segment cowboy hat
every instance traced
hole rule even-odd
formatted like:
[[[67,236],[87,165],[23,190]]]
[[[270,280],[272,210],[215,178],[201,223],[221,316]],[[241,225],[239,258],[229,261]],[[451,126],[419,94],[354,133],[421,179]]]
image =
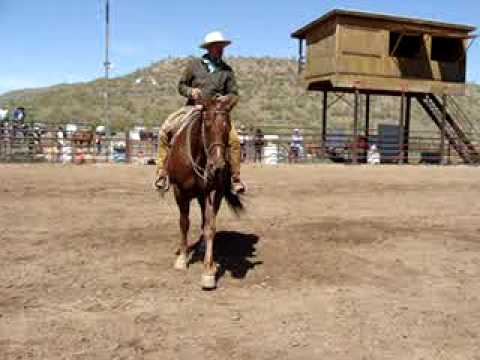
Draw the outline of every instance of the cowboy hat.
[[[221,44],[225,47],[231,44],[231,41],[226,39],[222,33],[218,31],[213,31],[215,32],[208,33],[205,37],[203,42],[200,46],[200,48],[206,49],[212,44]]]

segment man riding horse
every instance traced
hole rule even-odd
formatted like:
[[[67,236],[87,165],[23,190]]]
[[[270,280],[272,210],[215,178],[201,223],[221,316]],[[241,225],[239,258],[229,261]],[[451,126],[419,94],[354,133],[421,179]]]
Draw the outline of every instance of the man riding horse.
[[[208,51],[203,57],[194,59],[189,63],[180,80],[178,86],[179,93],[188,99],[186,105],[168,117],[162,126],[159,133],[159,145],[157,159],[157,168],[155,186],[165,191],[168,187],[168,175],[165,165],[171,138],[180,127],[187,114],[195,110],[194,106],[203,98],[217,97],[220,102],[231,102],[234,98],[234,105],[238,100],[238,89],[233,69],[222,60],[224,48],[232,43],[219,32],[213,32],[206,35],[204,42],[199,46]],[[245,192],[246,188],[240,177],[241,150],[239,137],[232,123],[228,141],[228,159],[232,173],[232,190],[236,193]]]

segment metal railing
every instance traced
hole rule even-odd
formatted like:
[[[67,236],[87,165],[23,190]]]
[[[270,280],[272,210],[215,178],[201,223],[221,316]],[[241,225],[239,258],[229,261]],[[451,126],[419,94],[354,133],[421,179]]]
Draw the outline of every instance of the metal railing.
[[[146,162],[150,159],[155,158],[157,142],[154,137],[143,140],[131,139],[129,132],[116,134],[108,138],[104,135],[90,132],[84,132],[85,136],[79,136],[78,132],[61,131],[45,129],[39,132],[10,128],[1,128],[0,133],[0,162],[43,162],[62,163],[113,162],[118,163],[136,161]]]
[[[392,134],[382,134],[372,128],[369,132],[369,137],[361,136],[354,137],[352,132],[330,130],[326,133],[326,137],[323,142],[320,128],[300,128],[302,140],[292,147],[292,127],[264,127],[262,141],[258,141],[253,131],[241,134],[242,162],[260,162],[269,164],[288,163],[306,163],[327,162],[350,163],[353,158],[353,151],[357,152],[359,163],[365,163],[368,159],[368,152],[374,144],[378,151],[382,163],[439,163],[441,155],[441,141],[439,131],[412,131],[407,142],[403,143],[399,132]],[[64,132],[60,137],[57,130],[46,130],[40,133],[16,131],[4,128],[0,130],[0,162],[40,162],[63,163],[129,163],[154,164],[158,146],[158,138],[152,134],[144,138],[133,137],[129,131],[118,133],[109,138],[97,133],[82,141],[72,133]],[[445,144],[444,155],[448,163],[464,163],[458,151],[467,150],[457,148],[462,145],[459,139],[451,138]],[[480,137],[470,134],[472,140],[468,146],[480,151]]]
[[[407,141],[403,143],[400,134],[379,134],[376,130],[371,129],[368,136],[356,136],[356,142],[353,132],[337,132],[333,131],[327,132],[325,141],[321,141],[321,135],[305,135],[299,151],[293,151],[291,137],[283,134],[271,136],[264,141],[265,145],[262,149],[262,162],[271,163],[311,163],[320,162],[353,163],[353,152],[357,151],[358,163],[367,163],[369,150],[373,151],[372,144],[376,147],[381,163],[441,164],[441,139],[438,131],[412,131]],[[467,145],[455,145],[447,140],[444,153],[446,163],[453,164],[465,163],[457,151],[457,147]],[[251,140],[243,144],[243,158],[245,162],[253,162],[259,157],[255,155],[255,142]],[[473,141],[470,145],[480,151],[480,138],[471,137],[477,141]]]

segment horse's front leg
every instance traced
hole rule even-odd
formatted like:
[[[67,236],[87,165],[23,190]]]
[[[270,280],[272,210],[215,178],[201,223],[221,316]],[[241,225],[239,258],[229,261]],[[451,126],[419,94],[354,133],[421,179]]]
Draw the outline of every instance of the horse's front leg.
[[[200,207],[201,215],[201,226],[200,230],[201,232],[199,237],[196,243],[191,246],[199,245],[204,248],[204,246],[203,242],[205,241],[204,235],[205,223],[205,211],[206,201],[204,196],[199,196],[198,198],[197,196],[198,203]]]
[[[178,251],[178,256],[175,262],[174,268],[178,270],[186,270],[188,262],[188,233],[190,225],[189,215],[190,209],[190,200],[184,197],[177,191],[175,193],[176,200],[180,211],[180,218],[179,222],[181,233],[180,245]]]
[[[212,289],[216,287],[216,274],[217,268],[214,262],[213,255],[213,248],[216,229],[216,220],[215,197],[215,192],[212,192],[206,197],[204,215],[204,221],[203,234],[206,245],[204,260],[204,271],[201,280],[201,286],[205,289]]]

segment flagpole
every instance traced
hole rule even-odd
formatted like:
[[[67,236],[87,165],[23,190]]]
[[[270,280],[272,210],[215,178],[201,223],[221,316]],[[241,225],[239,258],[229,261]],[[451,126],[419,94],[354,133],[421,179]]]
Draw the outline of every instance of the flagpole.
[[[109,109],[109,90],[108,86],[110,74],[110,65],[111,67],[109,50],[110,44],[110,0],[106,0],[105,17],[105,59],[104,63],[105,71],[105,115],[104,113],[105,118],[106,136],[109,142],[111,134],[111,129]]]

